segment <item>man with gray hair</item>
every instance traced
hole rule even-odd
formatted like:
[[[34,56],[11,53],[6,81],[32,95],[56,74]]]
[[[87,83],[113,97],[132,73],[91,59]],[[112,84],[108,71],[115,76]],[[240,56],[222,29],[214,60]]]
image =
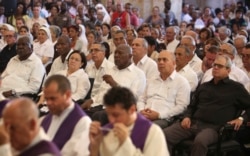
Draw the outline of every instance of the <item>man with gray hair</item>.
[[[108,59],[109,61],[114,62],[114,55],[115,55],[114,53],[117,46],[119,46],[121,44],[127,44],[126,37],[127,37],[125,31],[121,30],[115,30],[117,31],[113,32],[115,34],[112,34],[112,37],[114,45],[113,49],[114,51],[110,51],[111,53]]]
[[[234,62],[237,67],[242,68],[243,66],[242,58],[241,57],[243,48],[244,48],[247,43],[247,39],[246,37],[242,35],[239,35],[235,37],[234,41],[234,45],[237,51],[237,55],[236,53],[233,63]]]
[[[230,28],[229,30],[227,27],[223,26],[219,28],[218,31],[219,35],[219,39],[220,39],[222,43],[228,43],[233,44],[233,42],[229,37],[231,34]]]
[[[195,40],[190,36],[186,35],[184,36],[183,36],[180,42],[180,45],[183,46],[188,47],[188,48],[190,51],[191,52],[189,56],[189,64],[190,66],[197,75],[198,76],[198,80],[200,80],[202,75],[202,61],[197,55],[195,52],[196,48]]]
[[[148,46],[148,45],[147,41],[143,38],[135,38],[132,43],[132,60],[136,66],[142,70],[145,74],[147,79],[154,77],[155,75],[159,75],[159,73],[157,69],[157,65],[156,62],[147,56]]]
[[[194,136],[194,141],[191,148],[191,156],[205,156],[207,153],[208,145],[218,142],[218,131],[221,126],[227,123],[233,125],[235,130],[238,130],[239,128],[250,113],[249,111],[250,105],[249,101],[250,99],[250,95],[249,94],[242,84],[239,83],[228,78],[231,68],[232,64],[231,60],[228,56],[224,55],[218,55],[215,60],[213,65],[212,74],[213,77],[212,80],[200,85],[195,94],[193,99],[184,114],[183,120],[172,125],[164,130],[170,154],[173,152],[172,150],[174,146],[183,140]],[[237,114],[243,111],[243,110],[247,110],[245,114]]]
[[[198,79],[197,75],[190,66],[189,63],[189,57],[191,54],[190,50],[186,47],[182,46],[178,46],[175,51],[176,63],[176,68],[175,68],[177,72],[188,80],[192,93],[193,92],[195,91],[198,84]]]
[[[246,85],[249,81],[249,79],[245,72],[243,71],[239,68],[233,63],[231,68],[231,72],[229,72],[229,78],[236,81],[242,83],[240,84]],[[232,63],[234,59],[236,54],[237,53],[235,48],[232,44],[226,43],[225,43],[220,46],[219,55],[226,55],[231,59]],[[207,82],[211,80],[213,78],[212,73],[212,69],[208,69],[210,70],[207,70],[202,79],[201,83]]]
[[[174,52],[180,41],[179,42],[176,38],[177,33],[178,35],[177,30],[175,26],[171,26],[167,28],[166,29],[166,34],[165,38],[166,50],[170,51],[170,52],[174,53]]]

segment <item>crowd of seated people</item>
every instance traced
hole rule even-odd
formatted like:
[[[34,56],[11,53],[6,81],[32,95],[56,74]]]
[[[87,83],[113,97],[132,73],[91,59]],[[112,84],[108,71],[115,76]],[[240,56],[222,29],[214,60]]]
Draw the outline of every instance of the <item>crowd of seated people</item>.
[[[245,145],[250,143],[250,128],[248,124],[250,116],[250,12],[242,1],[226,3],[222,8],[214,8],[207,6],[203,8],[186,3],[182,4],[182,12],[180,22],[171,10],[171,0],[164,0],[164,11],[158,6],[152,6],[152,13],[145,19],[141,18],[137,7],[128,2],[109,0],[104,5],[99,1],[70,0],[32,1],[17,0],[16,9],[13,15],[6,17],[3,11],[3,3],[0,4],[0,155],[32,155],[47,154],[69,156],[148,155],[166,156],[176,154],[173,149],[182,141],[190,138],[194,139],[190,152],[194,156],[205,156],[208,151],[208,146],[218,141],[218,131],[221,125],[229,123],[237,131],[236,140],[241,146],[242,155],[249,155],[250,151]],[[36,108],[44,115],[39,118]]]

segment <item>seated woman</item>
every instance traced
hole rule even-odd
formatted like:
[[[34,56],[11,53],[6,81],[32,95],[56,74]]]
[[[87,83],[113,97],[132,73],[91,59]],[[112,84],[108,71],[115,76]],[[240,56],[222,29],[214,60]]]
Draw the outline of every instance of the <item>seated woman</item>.
[[[54,46],[51,40],[51,34],[49,29],[45,27],[40,27],[38,34],[38,41],[33,43],[33,50],[36,55],[41,59],[45,67],[52,62],[52,60],[54,56]]]
[[[69,79],[71,86],[72,93],[72,97],[74,101],[77,101],[81,99],[84,99],[88,92],[90,88],[90,84],[88,75],[86,74],[85,70],[84,70],[87,64],[86,58],[84,54],[78,51],[74,51],[69,55],[68,64],[68,69],[59,71],[56,74],[64,75],[65,76]],[[44,95],[42,95],[39,100],[38,105],[42,104],[45,100],[43,96]]]

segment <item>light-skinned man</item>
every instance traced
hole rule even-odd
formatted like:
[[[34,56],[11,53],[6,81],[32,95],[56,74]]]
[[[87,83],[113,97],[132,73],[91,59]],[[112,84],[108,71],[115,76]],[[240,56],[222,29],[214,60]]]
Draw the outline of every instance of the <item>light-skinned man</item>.
[[[174,116],[179,114],[183,112],[186,108],[189,103],[190,99],[190,87],[187,80],[175,71],[175,58],[173,53],[167,51],[163,51],[159,53],[158,62],[158,70],[160,74],[154,76],[149,80],[147,81],[147,85],[143,95],[141,95],[137,104],[137,109],[143,116],[152,121],[158,125],[162,128],[164,128],[170,125]]]
[[[142,70],[145,74],[147,79],[149,79],[154,76],[159,74],[158,70],[157,69],[157,64],[152,59],[147,56],[148,46],[148,45],[147,41],[143,38],[135,38],[132,43],[132,60],[136,66]]]
[[[201,85],[197,90],[192,101],[187,110],[184,114],[183,120],[172,125],[164,130],[166,137],[170,153],[172,152],[173,147],[181,141],[190,137],[194,137],[194,142],[191,148],[191,155],[196,156],[205,156],[207,152],[208,145],[215,143],[218,139],[218,130],[220,126],[227,123],[234,125],[235,130],[238,130],[247,116],[244,114],[244,116],[240,116],[240,113],[244,110],[250,107],[249,101],[250,99],[250,95],[249,94],[242,84],[229,79],[229,75],[231,68],[232,63],[230,57],[223,55],[218,55],[214,62],[212,72],[213,76],[212,80]],[[249,110],[248,113],[249,116]]]
[[[0,54],[0,74],[4,71],[10,59],[16,55],[16,45],[17,37],[17,33],[14,32],[16,31],[7,31],[6,33],[5,31],[5,35],[4,37],[6,40],[7,44],[2,50]]]
[[[0,128],[0,155],[9,156],[14,155],[25,156],[46,155],[61,156],[60,152],[54,143],[50,142],[49,138],[44,132],[42,128],[40,128],[39,119],[38,120],[39,113],[36,106],[30,99],[22,98],[18,98],[8,103],[5,108],[3,112],[3,124]],[[11,151],[10,147],[12,147],[14,150]]]
[[[130,90],[126,88],[120,87],[113,87],[105,94],[104,98],[104,102],[109,120],[109,124],[103,127],[102,128],[100,122],[92,122],[90,129],[90,141],[91,139],[90,150],[91,156],[99,156],[97,155],[105,156],[109,155],[130,156],[136,155],[141,156],[143,155],[148,156],[152,155],[163,156],[170,156],[167,150],[167,146],[163,138],[162,132],[160,128],[152,123],[141,115],[136,113],[136,98]]]
[[[106,50],[105,46],[101,43],[95,42],[97,43],[92,44],[90,49],[90,53],[93,61],[95,63],[91,64],[88,64],[86,68],[86,71],[90,78],[94,78],[94,82],[93,87],[91,93],[91,97],[94,97],[97,93],[101,84],[103,81],[103,76],[104,76],[106,71],[110,70],[110,68],[114,67],[114,64],[106,59],[105,56],[105,50]]]
[[[189,57],[191,54],[190,50],[186,47],[182,46],[178,46],[175,51],[176,63],[176,70],[177,72],[188,80],[192,93],[193,92],[195,91],[198,84],[198,79],[197,75],[190,66],[189,63]]]
[[[74,103],[71,96],[72,95],[71,88],[69,80],[65,77],[61,75],[52,75],[45,82],[43,91],[46,102],[49,109],[50,113],[41,119],[41,124],[47,134],[56,145],[60,149],[63,156],[84,156],[89,154],[88,145],[89,147],[89,140],[88,136],[90,123],[91,122],[90,118],[86,115],[78,105],[78,104]]]

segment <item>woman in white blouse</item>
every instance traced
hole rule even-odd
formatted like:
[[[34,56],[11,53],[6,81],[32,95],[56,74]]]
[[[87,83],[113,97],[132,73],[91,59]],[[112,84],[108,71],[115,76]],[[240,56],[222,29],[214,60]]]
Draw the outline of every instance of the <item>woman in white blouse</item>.
[[[45,27],[40,27],[38,33],[38,41],[33,43],[33,50],[36,55],[41,59],[45,67],[50,63],[51,63],[54,56],[54,46],[51,40],[51,34],[49,28]]]
[[[68,69],[59,71],[55,74],[59,74],[67,77],[70,82],[71,85],[72,97],[73,100],[76,101],[83,99],[84,99],[88,92],[90,88],[90,84],[88,75],[87,74],[84,69],[86,67],[87,63],[86,58],[84,54],[78,51],[74,51],[69,55],[68,64]],[[42,95],[39,100],[38,105],[44,103],[45,100],[44,99],[43,95]]]
[[[87,74],[84,70],[87,64],[86,58],[84,54],[78,51],[74,51],[69,55],[68,64],[68,69],[60,71],[56,74],[60,74],[66,76],[69,80],[71,85],[72,95],[73,100],[77,101],[81,99],[84,99],[88,92],[90,88],[90,84],[88,75]]]

